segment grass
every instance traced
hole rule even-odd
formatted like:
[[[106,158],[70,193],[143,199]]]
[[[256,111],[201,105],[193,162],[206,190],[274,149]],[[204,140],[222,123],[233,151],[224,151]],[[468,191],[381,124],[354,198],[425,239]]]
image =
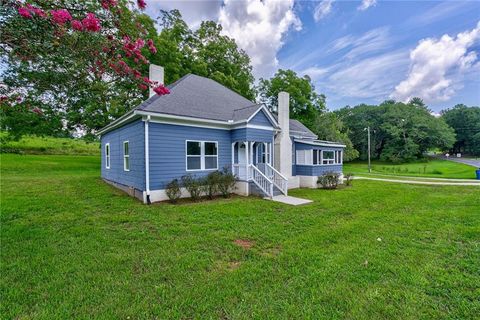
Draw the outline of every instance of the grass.
[[[480,199],[478,187],[417,186],[367,181],[353,181],[353,187],[333,191],[304,189],[291,191],[292,195],[315,200],[312,204],[294,207],[255,198],[236,197],[193,204],[170,205],[165,203],[147,206],[102,182],[99,177],[99,157],[35,156],[1,155],[1,291],[0,319],[128,318],[189,319],[305,319],[475,319],[480,312]]]
[[[475,172],[476,168],[460,163],[438,159],[430,159],[428,160],[402,164],[394,164],[378,161],[372,161],[372,174],[426,177],[442,178],[475,179]],[[358,174],[368,174],[368,163],[365,161],[355,161],[344,164],[344,172]]]
[[[1,151],[4,153],[33,154],[62,155],[95,155],[100,154],[100,147],[98,142],[90,142],[80,139],[48,137],[25,136],[17,141],[2,141]],[[5,136],[5,134],[1,134],[0,136]]]

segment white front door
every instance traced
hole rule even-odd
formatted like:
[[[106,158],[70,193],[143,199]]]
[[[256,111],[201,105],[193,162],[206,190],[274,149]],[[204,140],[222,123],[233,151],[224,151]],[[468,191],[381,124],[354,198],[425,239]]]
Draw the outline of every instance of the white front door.
[[[238,155],[239,173],[239,179],[242,180],[247,180],[247,170],[246,145],[243,143],[239,143]]]

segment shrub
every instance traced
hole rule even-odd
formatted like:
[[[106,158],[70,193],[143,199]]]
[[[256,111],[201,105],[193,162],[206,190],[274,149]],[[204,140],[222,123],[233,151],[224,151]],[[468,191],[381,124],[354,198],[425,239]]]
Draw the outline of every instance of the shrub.
[[[346,186],[350,186],[352,185],[353,175],[352,173],[348,173],[344,175],[344,182]]]
[[[328,172],[323,175],[318,177],[318,179],[317,183],[320,184],[323,189],[335,189],[338,187],[340,174],[333,172]]]
[[[176,203],[179,198],[181,197],[181,193],[180,186],[178,179],[173,179],[172,181],[167,184],[165,192],[166,192],[166,194],[172,203]]]
[[[228,170],[229,169],[225,167],[220,173],[218,184],[218,190],[222,195],[222,196],[226,198],[229,196],[235,185],[236,179],[235,175]]]
[[[218,171],[214,171],[209,174],[204,180],[203,178],[202,188],[204,192],[208,197],[210,199],[212,199],[214,195],[218,192],[219,188],[219,185],[221,177],[221,173]]]
[[[202,179],[199,179],[194,176],[190,174],[182,176],[182,182],[184,186],[190,194],[192,200],[196,201],[200,198],[202,191]]]

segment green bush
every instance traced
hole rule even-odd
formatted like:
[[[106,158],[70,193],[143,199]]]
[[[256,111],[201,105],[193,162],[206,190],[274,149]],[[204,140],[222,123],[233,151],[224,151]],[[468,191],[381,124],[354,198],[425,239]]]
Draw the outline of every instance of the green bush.
[[[234,174],[229,171],[227,167],[225,167],[220,173],[218,184],[218,190],[221,194],[223,197],[228,198],[235,186],[236,178]]]
[[[320,184],[323,189],[335,189],[338,187],[340,174],[333,172],[328,172],[318,177],[317,185],[318,184]]]
[[[344,175],[344,182],[346,186],[351,186],[352,184],[353,176],[355,176],[351,173],[348,173]]]
[[[179,198],[181,197],[181,193],[180,186],[178,179],[173,179],[172,181],[168,183],[166,187],[166,191],[165,191],[168,197],[172,203],[176,203]]]
[[[202,187],[203,191],[207,196],[209,199],[213,199],[214,195],[218,192],[219,188],[219,183],[221,178],[221,174],[219,171],[215,171],[208,174],[208,176],[203,179],[202,183]]]
[[[202,180],[204,179],[199,179],[194,176],[190,174],[182,176],[182,182],[184,186],[190,194],[192,200],[197,201],[200,197],[202,192],[203,186],[202,188],[203,183]]]

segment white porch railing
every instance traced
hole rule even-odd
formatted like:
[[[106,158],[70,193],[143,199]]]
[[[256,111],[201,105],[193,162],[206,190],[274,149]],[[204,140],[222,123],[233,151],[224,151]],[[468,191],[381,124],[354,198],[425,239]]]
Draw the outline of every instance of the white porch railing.
[[[255,184],[266,194],[271,198],[272,196],[273,198],[273,182],[265,175],[254,165],[249,165],[248,168],[248,175]]]
[[[284,176],[272,166],[266,162],[265,166],[265,170],[267,177],[269,177],[278,189],[285,195],[287,195],[288,191],[288,179]]]
[[[247,164],[233,164],[232,167],[232,172],[236,177],[237,179],[245,181],[248,181],[249,179],[247,167]]]

